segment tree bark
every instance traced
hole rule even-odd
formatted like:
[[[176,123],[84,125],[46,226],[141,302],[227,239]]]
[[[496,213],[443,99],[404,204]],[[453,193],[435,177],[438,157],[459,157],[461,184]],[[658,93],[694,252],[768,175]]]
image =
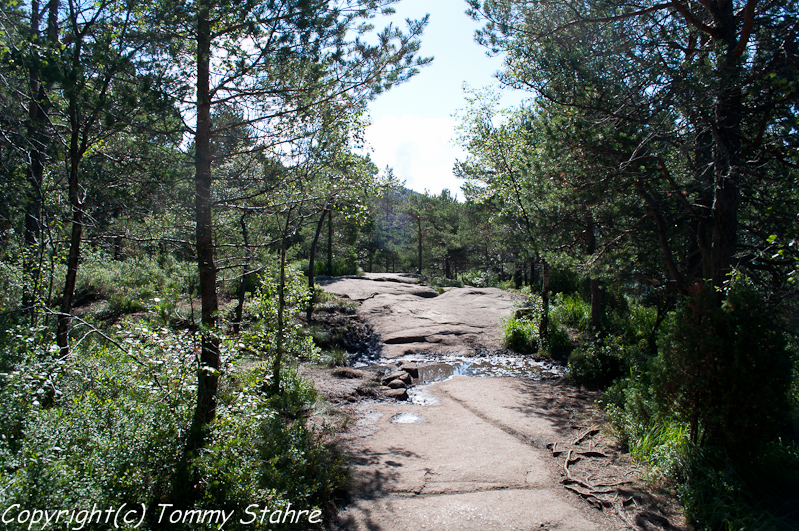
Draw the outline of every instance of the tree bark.
[[[328,209],[328,225],[327,258],[326,270],[328,275],[333,275],[332,254],[333,231],[332,218],[333,213],[332,209]]]
[[[600,281],[593,276],[589,276],[591,301],[591,320],[594,333],[601,333],[602,307]],[[586,250],[588,255],[591,256],[596,252],[596,240],[593,216],[589,209],[584,208],[586,228],[585,232],[586,236]]]
[[[712,209],[712,218],[713,228],[711,241],[712,281],[713,287],[720,288],[728,280],[736,250],[737,216],[740,196],[739,189],[739,181],[741,162],[741,135],[740,128],[742,112],[742,96],[738,84],[741,79],[740,57],[736,52],[738,41],[733,2],[728,0],[720,4],[720,8],[716,23],[727,51],[720,60],[719,73],[720,88],[714,105],[716,127],[714,131],[715,139],[714,162],[715,191]]]
[[[28,136],[32,145],[28,170],[29,191],[25,209],[25,243],[26,249],[24,261],[25,276],[23,285],[22,302],[23,309],[30,315],[32,325],[36,325],[36,303],[40,289],[43,246],[41,240],[42,225],[43,183],[44,164],[46,157],[46,149],[50,142],[50,136],[47,132],[49,108],[47,93],[50,88],[50,83],[41,79],[39,68],[35,65],[29,69],[29,87],[31,100],[28,111]],[[57,15],[59,4],[58,0],[51,0],[48,5],[47,41],[49,46],[56,44],[58,38]],[[38,0],[33,0],[31,4],[31,17],[30,30],[32,38],[38,42],[41,38],[40,28],[41,20]]]
[[[285,272],[286,254],[285,233],[281,239],[279,283],[277,322],[276,352],[273,364],[272,383],[271,394],[278,394],[280,391],[281,374],[284,345],[284,324],[285,302],[285,293],[286,277]],[[287,228],[289,223],[289,219],[286,220]]]
[[[549,310],[549,275],[550,271],[548,262],[545,260],[541,260],[542,278],[542,315],[539,327],[539,338],[545,342],[548,336]]]
[[[311,321],[315,303],[315,259],[317,246],[323,224],[325,219],[329,212],[327,208],[323,212],[317,224],[316,231],[310,247],[308,279],[308,288],[311,295],[311,300],[308,307],[306,316],[309,323]]]
[[[421,216],[417,216],[416,218],[418,230],[418,261],[417,274],[422,275],[422,233],[421,220]]]
[[[214,332],[218,307],[218,300],[216,288],[216,270],[214,259],[211,189],[212,182],[210,67],[211,29],[209,6],[203,2],[198,8],[197,33],[197,124],[195,138],[195,201],[196,245],[199,274],[199,288],[201,299],[201,316],[202,334],[198,376],[197,401],[189,443],[189,449],[197,449],[204,443],[206,426],[216,417],[216,402],[218,386],[219,352],[219,341]]]
[[[72,213],[70,240],[67,262],[67,272],[63,291],[57,328],[56,341],[62,357],[69,355],[69,328],[74,298],[74,292],[80,255],[80,245],[82,234],[84,215],[83,206],[80,195],[80,162],[85,150],[81,145],[81,112],[76,94],[77,84],[76,76],[79,69],[81,57],[81,42],[76,42],[69,84],[70,88],[66,92],[68,104],[68,114],[70,129],[70,137],[68,149],[68,197]]]
[[[244,245],[246,250],[246,257],[238,292],[238,300],[233,323],[233,332],[238,335],[240,331],[240,325],[243,314],[243,310],[246,294],[246,289],[249,277],[249,270],[251,259],[251,253],[246,222],[246,212],[240,217],[240,223]]]

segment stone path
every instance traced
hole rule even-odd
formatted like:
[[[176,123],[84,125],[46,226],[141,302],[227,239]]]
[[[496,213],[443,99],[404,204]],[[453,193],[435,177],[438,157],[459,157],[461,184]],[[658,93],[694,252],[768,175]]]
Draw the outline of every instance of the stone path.
[[[361,303],[358,312],[377,328],[385,345],[382,355],[386,358],[395,358],[411,353],[426,350],[449,352],[499,347],[502,319],[507,316],[514,300],[511,294],[495,288],[449,288],[441,294],[427,286],[420,285],[413,275],[387,274],[368,274],[358,277],[337,277],[330,279],[319,279],[318,284],[328,291]]]
[[[360,420],[348,444],[354,458],[355,498],[339,515],[337,529],[373,531],[415,531],[571,530],[580,531],[620,529],[618,521],[606,518],[557,484],[558,473],[545,446],[547,442],[562,438],[567,429],[554,414],[549,416],[529,403],[530,383],[508,378],[472,378],[460,376],[424,387],[432,395],[433,404],[424,406],[407,403],[362,403]]]
[[[549,410],[541,386],[527,379],[456,377],[416,389],[428,394],[424,405],[394,401],[361,401],[354,405],[357,420],[343,438],[353,459],[354,485],[351,502],[338,514],[337,529],[351,531],[476,531],[553,530],[593,531],[622,529],[618,520],[604,516],[561,485],[557,461],[553,459],[545,444],[574,436],[573,426],[556,411]],[[508,316],[515,298],[501,289],[451,288],[441,293],[420,284],[412,275],[368,274],[363,277],[323,279],[318,283],[332,293],[360,302],[359,313],[377,329],[385,346],[381,356],[392,359],[417,353],[470,352],[499,348],[502,319]],[[539,401],[530,399],[540,392]]]

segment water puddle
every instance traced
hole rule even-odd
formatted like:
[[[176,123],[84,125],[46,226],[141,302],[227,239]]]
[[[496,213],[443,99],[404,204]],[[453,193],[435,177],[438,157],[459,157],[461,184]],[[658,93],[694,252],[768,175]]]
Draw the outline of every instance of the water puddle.
[[[427,422],[425,418],[421,415],[417,413],[411,412],[403,412],[395,414],[391,417],[390,422],[397,424],[421,424]]]
[[[417,364],[419,371],[419,378],[414,380],[414,384],[425,384],[445,380],[452,376],[460,375],[476,377],[484,376],[529,378],[534,380],[560,377],[565,374],[565,369],[561,366],[546,360],[536,360],[529,357],[502,355],[490,355],[469,356],[457,355],[446,355],[424,358],[416,356],[410,356],[396,360],[381,360],[387,363],[399,361],[412,361]]]
[[[424,406],[434,406],[440,404],[440,399],[430,392],[427,386],[420,387],[416,386],[408,389],[408,402],[409,402],[415,405]]]

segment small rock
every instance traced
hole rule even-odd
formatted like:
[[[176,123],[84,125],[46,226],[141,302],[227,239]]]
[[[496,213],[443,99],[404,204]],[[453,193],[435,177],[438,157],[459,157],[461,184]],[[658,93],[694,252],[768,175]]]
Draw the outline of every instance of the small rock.
[[[407,373],[413,378],[419,378],[419,372],[418,367],[415,363],[407,362],[402,364],[398,369]]]
[[[404,382],[398,379],[396,379],[389,382],[388,387],[392,389],[407,389],[408,385]]]
[[[399,380],[403,382],[408,386],[411,382],[411,376],[407,372],[403,371],[397,371],[384,377],[382,381],[384,385],[393,380]]]
[[[341,367],[343,368],[338,368],[331,371],[332,375],[339,378],[353,379],[357,379],[364,378],[365,374],[361,371],[347,367]]]
[[[408,400],[408,396],[407,389],[402,388],[398,389],[391,389],[385,392],[385,396],[389,398],[393,398],[397,400],[401,400],[405,401]]]

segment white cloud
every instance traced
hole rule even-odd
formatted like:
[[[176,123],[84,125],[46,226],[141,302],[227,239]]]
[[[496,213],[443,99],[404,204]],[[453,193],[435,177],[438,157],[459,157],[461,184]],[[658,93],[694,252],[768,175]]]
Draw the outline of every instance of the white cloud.
[[[408,188],[421,192],[426,189],[437,196],[444,188],[448,188],[453,195],[457,194],[461,199],[460,187],[464,181],[455,177],[452,172],[454,163],[457,158],[464,158],[464,152],[452,144],[456,122],[453,118],[429,118],[406,114],[401,116],[385,115],[378,117],[366,131],[366,140],[373,148],[372,159],[381,170],[387,166],[393,167],[396,177],[405,181]]]

